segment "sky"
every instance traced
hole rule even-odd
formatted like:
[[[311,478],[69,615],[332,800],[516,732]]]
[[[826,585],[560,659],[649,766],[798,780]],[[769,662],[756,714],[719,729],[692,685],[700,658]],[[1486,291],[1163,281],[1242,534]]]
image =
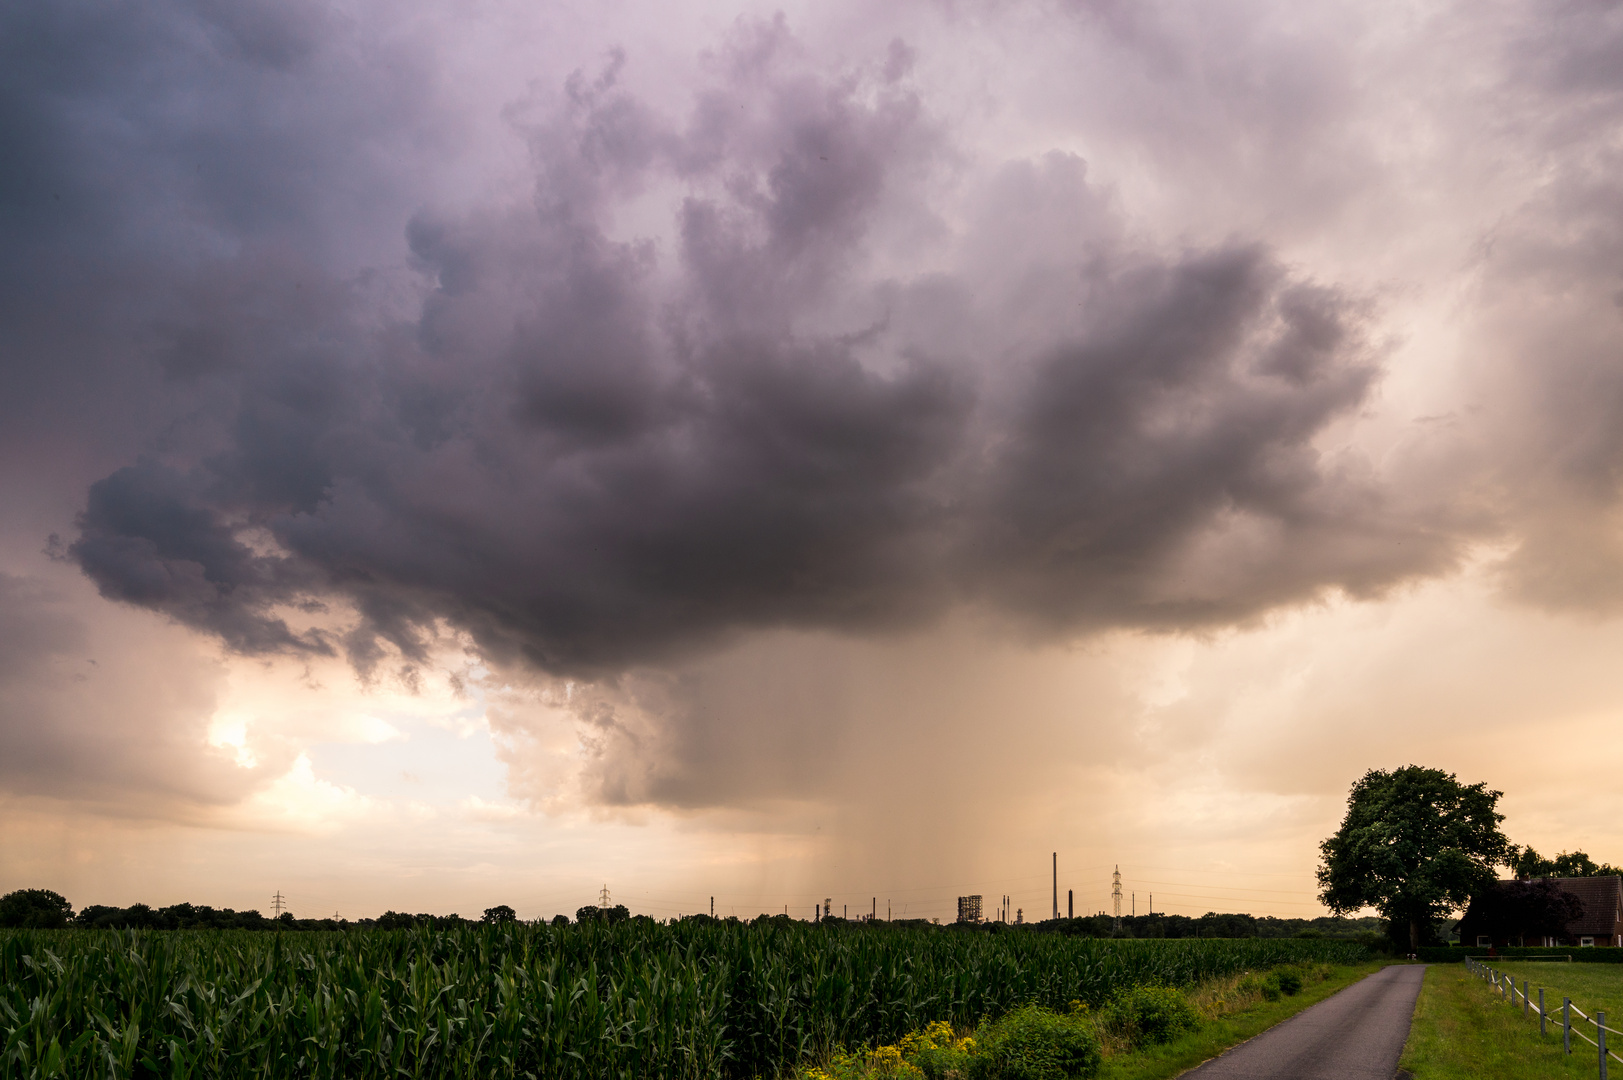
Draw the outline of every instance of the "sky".
[[[1583,0],[1290,4],[1279,2],[520,3],[515,0],[23,0],[0,12],[0,889],[55,888],[76,905],[182,902],[359,918],[390,910],[475,913],[501,902],[534,919],[610,898],[648,915],[846,912],[950,919],[962,893],[1047,915],[1056,857],[1061,907],[1105,911],[1118,865],[1129,910],[1317,917],[1317,854],[1363,772],[1421,763],[1497,789],[1513,842],[1623,860],[1623,278],[1623,4]]]

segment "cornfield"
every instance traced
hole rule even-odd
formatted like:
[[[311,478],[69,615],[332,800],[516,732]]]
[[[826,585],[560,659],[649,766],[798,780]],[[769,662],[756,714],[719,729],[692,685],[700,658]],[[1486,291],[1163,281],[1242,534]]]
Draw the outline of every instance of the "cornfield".
[[[1116,988],[1149,983],[1187,985],[1208,977],[1292,961],[1355,962],[1365,951],[1355,943],[1292,939],[1103,941],[1027,933],[983,934],[924,929],[823,927],[771,919],[752,925],[688,921],[666,925],[639,919],[618,924],[470,926],[458,929],[286,934],[242,931],[0,931],[0,1077],[329,1078],[723,1078],[769,1076],[836,1046],[888,1042],[939,1018],[966,1025],[1030,1002],[1063,1009],[1072,999],[1101,1004]]]

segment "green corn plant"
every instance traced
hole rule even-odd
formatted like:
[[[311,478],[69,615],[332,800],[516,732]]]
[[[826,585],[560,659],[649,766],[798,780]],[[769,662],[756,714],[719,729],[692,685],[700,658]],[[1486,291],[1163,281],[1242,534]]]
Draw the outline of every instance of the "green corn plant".
[[[717,1080],[771,1075],[836,1046],[887,1043],[938,1018],[967,1026],[1030,1002],[1061,1010],[1073,999],[1101,1005],[1119,988],[1140,984],[1189,985],[1206,978],[1290,962],[1350,963],[1363,957],[1361,945],[1323,940],[1098,941],[1037,934],[982,934],[882,927],[820,927],[774,919],[750,925],[693,920],[664,925],[638,918],[617,925],[517,926],[312,933],[229,931],[0,931],[0,1080],[70,1076],[111,1080],[261,1078],[599,1078]]]

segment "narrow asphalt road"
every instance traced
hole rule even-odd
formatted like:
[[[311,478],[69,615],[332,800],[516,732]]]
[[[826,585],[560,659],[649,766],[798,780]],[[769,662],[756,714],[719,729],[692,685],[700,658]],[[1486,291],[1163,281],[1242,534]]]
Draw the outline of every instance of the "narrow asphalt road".
[[[1424,972],[1423,965],[1388,966],[1184,1075],[1184,1080],[1393,1080],[1407,1035]]]

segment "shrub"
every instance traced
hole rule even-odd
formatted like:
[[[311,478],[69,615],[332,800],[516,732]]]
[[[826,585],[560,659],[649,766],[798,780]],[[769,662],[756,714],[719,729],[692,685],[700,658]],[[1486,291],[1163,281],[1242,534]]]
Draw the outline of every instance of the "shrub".
[[[975,1051],[971,1060],[971,1076],[976,1080],[1068,1080],[1075,1077],[1091,1077],[1097,1072],[1102,1060],[1101,1042],[1091,1019],[1084,1011],[1061,1015],[1034,1005],[1027,1005],[982,1028],[976,1037]]]
[[[958,1038],[948,1022],[938,1021],[919,1031],[903,1037],[897,1045],[905,1061],[919,1071],[929,1080],[963,1080],[968,1077],[976,1042],[972,1037]]]
[[[1155,986],[1139,986],[1119,993],[1101,1012],[1100,1022],[1112,1033],[1127,1040],[1134,1048],[1169,1042],[1183,1032],[1197,1028],[1200,1022],[1199,1014],[1183,993],[1175,988]]]
[[[1278,1001],[1281,996],[1293,996],[1301,990],[1303,982],[1300,972],[1291,968],[1281,968],[1270,972],[1261,980],[1249,979],[1241,986],[1257,989],[1266,1000],[1271,1002]]]

